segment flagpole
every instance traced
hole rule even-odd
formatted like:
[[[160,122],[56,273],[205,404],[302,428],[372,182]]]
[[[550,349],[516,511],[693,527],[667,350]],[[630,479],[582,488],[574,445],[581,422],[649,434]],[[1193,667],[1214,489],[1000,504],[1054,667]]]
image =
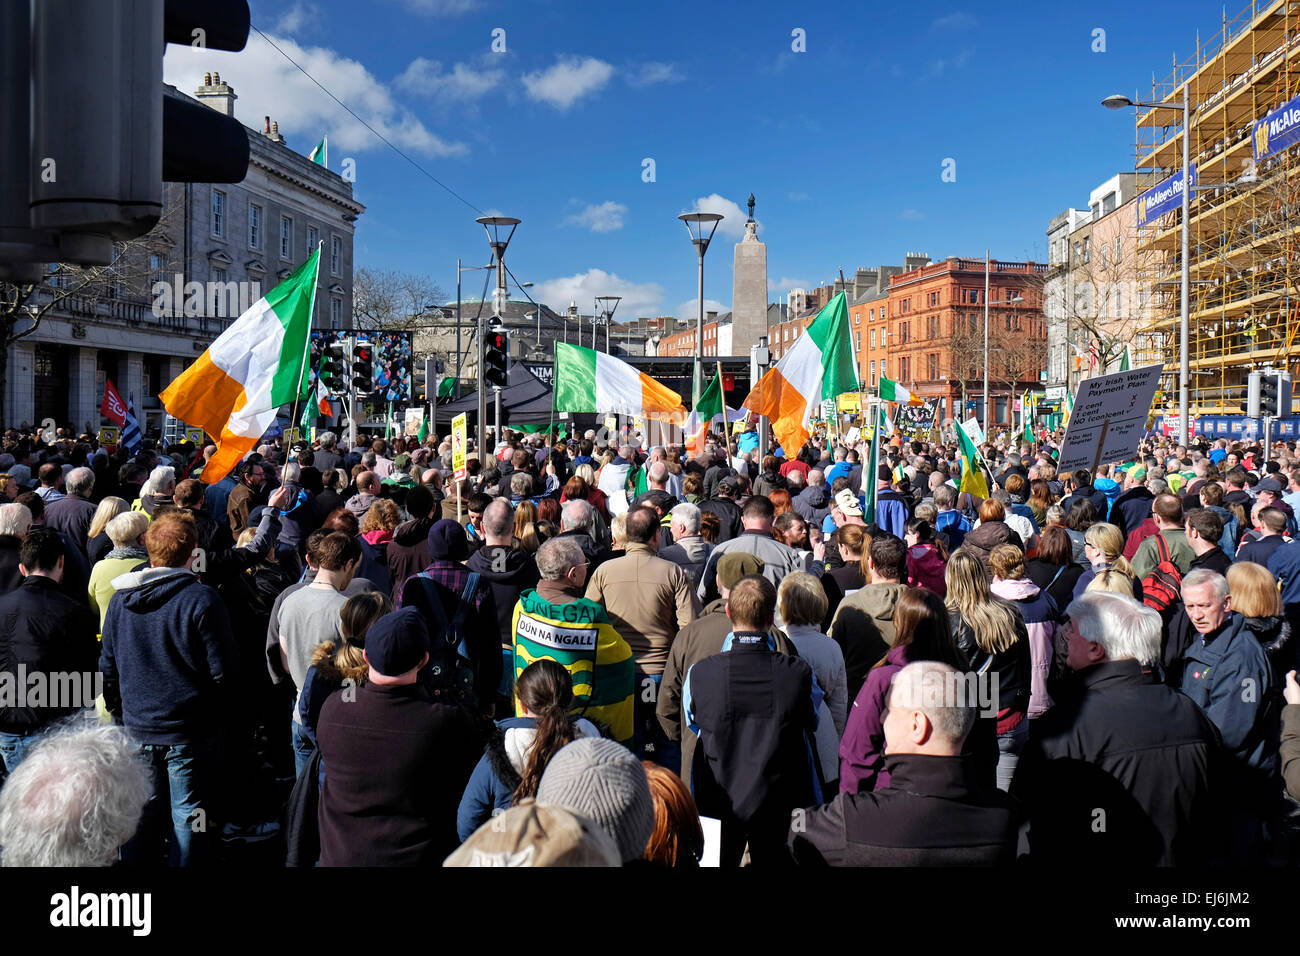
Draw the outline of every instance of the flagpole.
[[[307,328],[304,344],[303,354],[298,377],[298,386],[295,393],[294,409],[292,421],[298,422],[298,407],[301,396],[301,387],[302,379],[306,374],[309,367],[309,353],[311,337],[312,325],[314,319],[316,294],[319,283],[319,276],[320,254],[323,250],[323,240],[318,240],[317,263],[313,280]],[[351,369],[347,369],[347,374],[350,382],[351,376]]]

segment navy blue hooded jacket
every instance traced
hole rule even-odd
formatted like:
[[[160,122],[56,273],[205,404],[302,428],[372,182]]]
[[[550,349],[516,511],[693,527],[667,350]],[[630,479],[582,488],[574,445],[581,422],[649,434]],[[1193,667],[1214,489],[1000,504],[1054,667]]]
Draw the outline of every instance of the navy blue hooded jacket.
[[[238,658],[228,613],[215,588],[202,584],[191,571],[181,568],[151,568],[121,575],[111,582],[117,590],[106,611],[99,667],[104,676],[104,702],[141,744],[177,744],[209,735],[223,718],[223,686],[233,686]]]

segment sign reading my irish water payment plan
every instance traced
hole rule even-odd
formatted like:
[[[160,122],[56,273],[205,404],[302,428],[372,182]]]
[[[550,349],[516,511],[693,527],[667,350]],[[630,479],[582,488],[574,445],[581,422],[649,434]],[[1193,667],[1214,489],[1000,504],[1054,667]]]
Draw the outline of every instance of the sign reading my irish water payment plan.
[[[1134,455],[1143,434],[1164,365],[1157,365],[1085,379],[1080,385],[1057,466],[1059,474],[1065,475],[1078,469],[1092,470],[1096,464],[1128,460]]]
[[[1257,162],[1280,152],[1300,141],[1300,96],[1297,96],[1277,109],[1265,115],[1255,126],[1252,137],[1253,151],[1253,158]]]
[[[466,462],[467,454],[466,447],[467,413],[462,413],[454,418],[452,424],[452,443],[454,479],[459,480],[466,477]]]
[[[1181,206],[1184,188],[1182,171],[1181,170],[1138,196],[1137,225],[1142,226]],[[1189,169],[1191,186],[1195,188],[1197,181],[1197,170],[1194,164]]]

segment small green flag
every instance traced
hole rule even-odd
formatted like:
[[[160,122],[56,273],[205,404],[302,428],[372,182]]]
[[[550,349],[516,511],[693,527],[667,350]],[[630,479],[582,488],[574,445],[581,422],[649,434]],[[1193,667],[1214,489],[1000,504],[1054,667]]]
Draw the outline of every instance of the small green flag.
[[[328,166],[327,157],[327,137],[323,137],[321,141],[313,149],[308,156],[309,160],[317,164],[324,166]]]

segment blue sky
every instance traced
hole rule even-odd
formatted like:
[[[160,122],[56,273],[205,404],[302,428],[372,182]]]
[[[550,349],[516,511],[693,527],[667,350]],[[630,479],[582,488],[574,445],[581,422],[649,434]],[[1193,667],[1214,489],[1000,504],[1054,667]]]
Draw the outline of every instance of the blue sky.
[[[354,160],[356,195],[369,209],[357,223],[356,264],[428,274],[454,298],[456,258],[480,265],[491,261],[478,210],[522,219],[505,261],[557,310],[574,298],[588,312],[594,295],[623,294],[619,316],[695,313],[696,259],[677,214],[699,208],[728,213],[705,262],[708,307],[731,307],[732,246],[743,230],[745,197],[755,193],[773,301],[795,284],[816,285],[862,266],[900,262],[905,252],[1045,259],[1047,221],[1067,206],[1085,207],[1090,189],[1133,163],[1133,116],[1098,105],[1111,92],[1149,95],[1153,70],[1160,79],[1220,23],[1221,5],[1197,0],[1183,4],[1178,31],[1142,3],[814,4],[715,2],[594,3],[566,0],[252,0],[253,23],[358,114],[476,209],[450,195],[345,113],[255,32],[240,54],[168,48],[164,78],[188,93],[211,68],[236,88],[238,118],[257,128],[268,113],[294,148],[305,153],[327,132],[332,169]],[[466,298],[480,294],[483,272],[465,277]],[[955,160],[955,182],[942,181],[945,160]],[[1104,30],[1105,52],[1092,52],[1096,29]],[[645,159],[654,160],[654,182],[644,182]]]

